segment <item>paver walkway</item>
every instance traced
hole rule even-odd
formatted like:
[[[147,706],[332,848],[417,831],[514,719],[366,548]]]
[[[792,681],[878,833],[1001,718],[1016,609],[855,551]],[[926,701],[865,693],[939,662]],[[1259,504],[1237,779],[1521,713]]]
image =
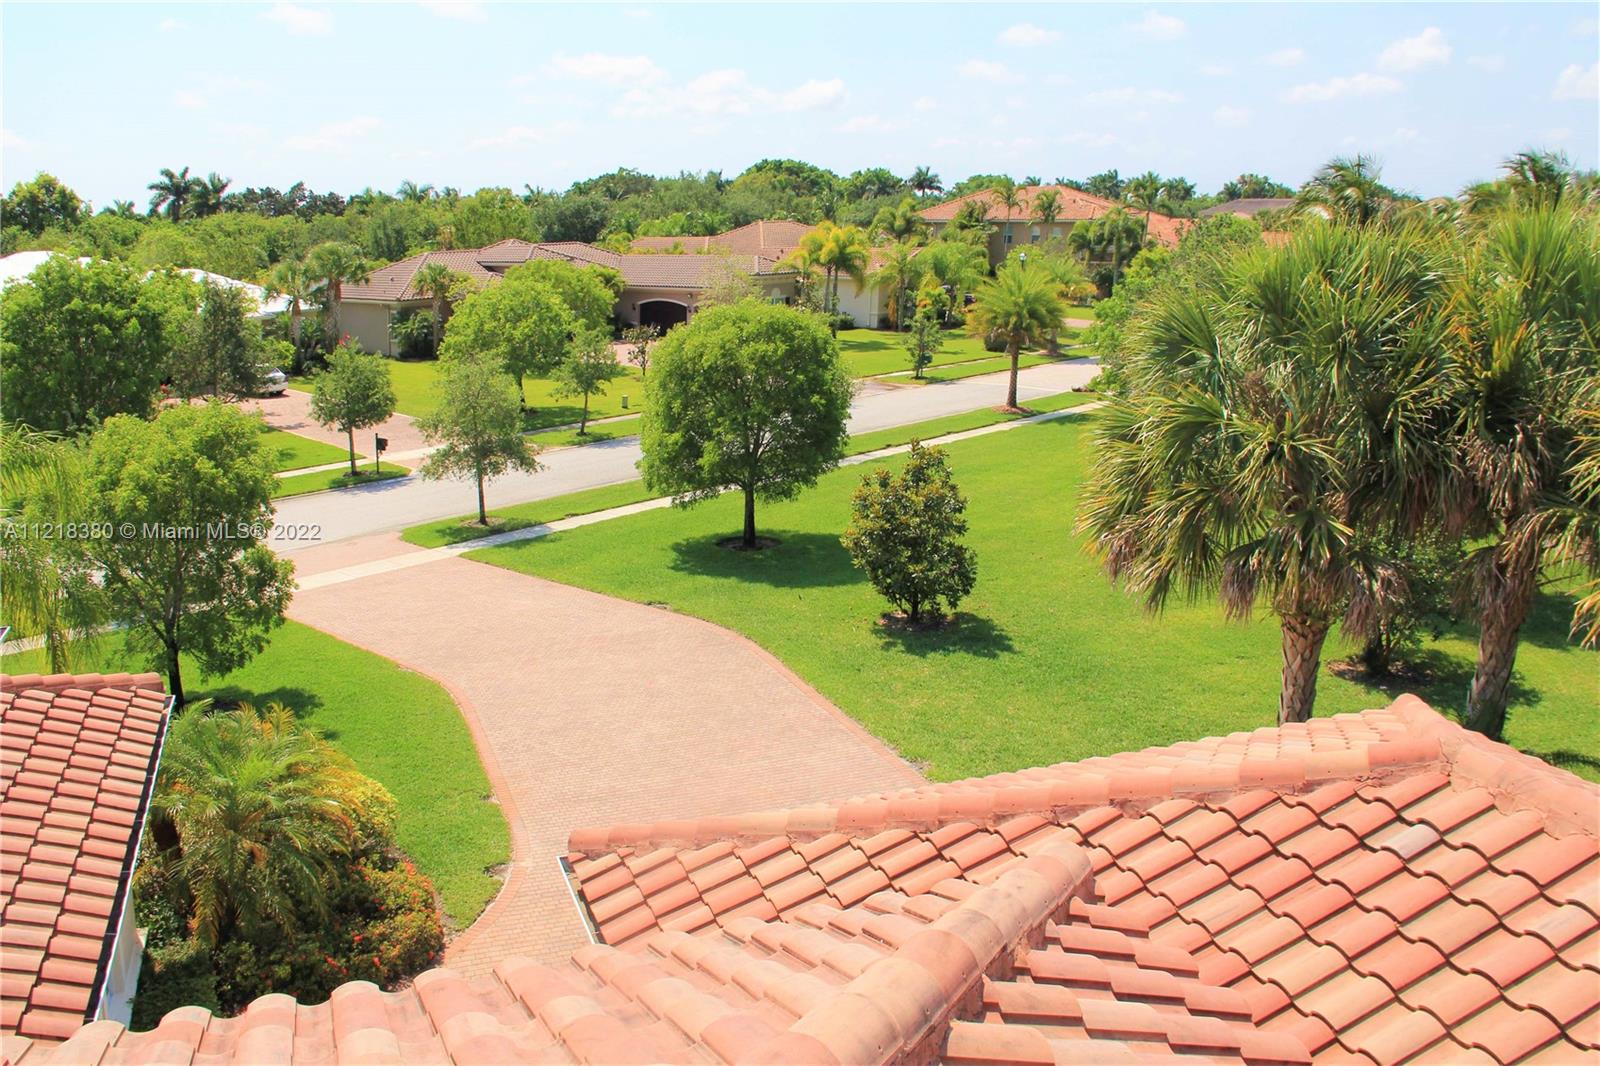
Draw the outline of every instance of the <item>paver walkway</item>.
[[[348,444],[345,434],[317,423],[310,415],[311,393],[288,388],[281,395],[246,399],[239,402],[240,409],[261,414],[270,428],[282,430],[346,449]],[[424,448],[426,443],[413,417],[396,413],[378,426],[357,432],[356,447],[359,454],[371,455],[373,433],[386,437],[389,442],[385,457]]]
[[[509,954],[556,962],[587,939],[558,863],[572,828],[791,806],[918,784],[918,773],[749,640],[700,620],[456,558],[438,557],[424,564],[298,592],[290,616],[437,679],[461,705],[512,830],[513,862],[506,886],[482,918],[448,948],[444,962],[467,975],[482,974]],[[327,550],[348,558],[345,546],[331,545],[305,554],[309,569],[322,569],[312,557]]]

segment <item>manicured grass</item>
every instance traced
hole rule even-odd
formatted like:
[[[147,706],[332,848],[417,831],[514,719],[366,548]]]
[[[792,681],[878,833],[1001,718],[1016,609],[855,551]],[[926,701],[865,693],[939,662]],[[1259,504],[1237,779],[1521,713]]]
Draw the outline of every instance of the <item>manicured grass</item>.
[[[509,858],[509,832],[499,808],[489,800],[489,785],[468,730],[453,700],[440,685],[391,661],[301,624],[289,622],[273,633],[268,647],[245,667],[229,675],[203,682],[193,664],[185,662],[185,683],[193,698],[210,697],[225,707],[245,700],[260,708],[273,701],[287,705],[351,757],[362,772],[378,780],[395,796],[398,805],[397,842],[435,884],[447,915],[458,928],[470,924],[499,889],[499,881],[487,872]],[[79,671],[143,670],[144,665],[124,659],[119,639],[107,637],[97,662],[74,664]],[[45,665],[40,651],[0,656],[0,670],[10,673],[38,671]]]
[[[349,476],[348,467],[280,477],[274,487],[273,498],[278,499],[332,489],[344,488],[402,477],[410,473],[408,468],[390,463],[383,465],[380,471],[374,472],[370,465],[359,466],[356,477]]]
[[[585,514],[651,499],[654,495],[645,489],[640,479],[609,486],[604,486],[490,511],[491,527],[479,525],[474,514],[412,526],[403,531],[402,538],[406,542],[428,548],[441,547],[497,533],[519,529],[579,514]]]
[[[391,380],[396,396],[398,413],[420,418],[431,413],[438,403],[437,384],[439,365],[438,360],[389,360]],[[578,422],[582,412],[582,402],[553,397],[554,383],[546,379],[527,379],[524,383],[525,402],[528,406],[524,419],[524,429],[534,430]],[[644,392],[643,381],[637,368],[629,366],[624,374],[609,383],[604,392],[590,397],[590,418],[602,418],[627,413],[622,406],[622,396],[628,396],[630,412],[643,408]],[[310,391],[312,378],[300,377],[290,381],[293,387]]]
[[[491,527],[479,525],[474,514],[409,527],[401,533],[404,541],[423,547],[442,547],[563,518],[627,505],[654,498],[639,479],[490,511]],[[929,420],[851,437],[846,448],[847,456],[1026,417],[991,409]],[[1095,394],[1067,392],[1030,401],[1029,409],[1037,413],[1061,410],[1099,399]]]
[[[925,440],[952,433],[1018,420],[1027,416],[990,408],[958,414],[850,437],[847,451],[852,455],[908,443],[913,440]],[[1052,412],[1093,402],[1099,399],[1098,394],[1067,392],[1027,401],[1027,409],[1035,414]]]
[[[1097,321],[1096,309],[1094,305],[1080,306],[1073,304],[1069,304],[1064,318]]]
[[[950,381],[1008,370],[1010,365],[1009,357],[1000,355],[947,366],[936,365],[924,371],[924,380],[930,382]],[[1019,357],[1019,368],[1023,369],[1052,362],[1048,357],[1038,354],[1024,354]],[[893,379],[898,382],[912,379],[908,377]]]
[[[552,448],[582,445],[639,435],[641,415],[628,418],[596,425],[592,420],[586,434],[580,435],[576,429],[546,430],[531,434],[531,441],[543,448]]]
[[[275,459],[274,470],[287,471],[316,466],[348,459],[348,450],[281,430],[265,429],[261,440]]]
[[[841,331],[837,337],[842,359],[850,377],[861,377],[911,369],[909,359],[903,346],[902,334],[884,330],[855,329]],[[933,366],[984,358],[992,354],[985,351],[982,341],[959,330],[947,330],[944,347],[935,357]]]
[[[953,473],[969,501],[970,540],[978,560],[978,585],[953,626],[914,634],[876,624],[885,607],[838,543],[862,470],[839,470],[793,501],[758,507],[759,528],[782,541],[775,549],[748,554],[718,548],[715,541],[739,529],[741,501],[732,494],[687,511],[653,511],[523,543],[473,551],[468,557],[641,602],[656,602],[730,627],[762,643],[832,701],[942,781],[1272,725],[1275,719],[1280,667],[1279,628],[1264,611],[1251,623],[1228,622],[1213,599],[1149,615],[1139,600],[1112,586],[1073,530],[1079,485],[1088,466],[1090,415],[1025,427],[948,446]],[[1600,735],[1593,729],[1594,685],[1600,654],[1578,650],[1564,639],[1571,599],[1542,594],[1519,651],[1509,741],[1592,778],[1600,779]],[[1418,692],[1443,713],[1459,713],[1473,665],[1474,634],[1464,629],[1428,646],[1423,657],[1433,676]],[[1323,672],[1316,710],[1322,715],[1384,705],[1397,694]],[[1330,660],[1351,650],[1335,638],[1326,649]]]

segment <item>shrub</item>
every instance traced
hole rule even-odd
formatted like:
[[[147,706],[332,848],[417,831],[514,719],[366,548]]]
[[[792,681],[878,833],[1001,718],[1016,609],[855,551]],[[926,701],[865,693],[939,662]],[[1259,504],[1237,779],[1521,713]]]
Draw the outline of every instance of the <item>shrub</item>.
[[[180,1007],[199,1006],[217,1012],[221,1010],[216,978],[210,954],[198,941],[185,939],[159,947],[149,948],[143,957],[137,993],[134,1000],[131,1029],[143,1031],[155,1027],[165,1014]]]
[[[913,623],[922,621],[925,611],[939,616],[947,605],[952,612],[973,587],[976,579],[975,554],[959,540],[968,528],[963,516],[966,503],[951,477],[943,451],[913,442],[907,463],[899,476],[881,468],[865,475],[852,500],[852,520],[841,539],[857,567],[865,571],[873,586]]]

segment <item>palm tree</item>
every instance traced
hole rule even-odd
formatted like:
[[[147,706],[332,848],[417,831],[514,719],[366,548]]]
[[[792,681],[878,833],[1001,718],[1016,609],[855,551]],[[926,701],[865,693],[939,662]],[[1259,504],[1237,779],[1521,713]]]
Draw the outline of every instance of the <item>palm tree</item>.
[[[882,263],[870,278],[873,284],[884,289],[886,295],[888,316],[891,327],[898,330],[903,325],[902,312],[909,295],[915,290],[922,272],[922,266],[916,257],[917,249],[909,242],[895,242],[884,250]]]
[[[1093,293],[1094,287],[1087,279],[1085,271],[1077,259],[1068,254],[1047,254],[1029,262],[1030,266],[1036,266],[1048,274],[1057,286],[1059,294],[1063,301],[1080,297],[1084,292]],[[1060,355],[1059,322],[1051,329],[1046,352],[1052,357]]]
[[[325,330],[331,344],[336,344],[340,338],[339,315],[344,283],[364,283],[370,276],[371,266],[356,245],[340,242],[328,242],[311,249],[307,256],[305,268],[321,290],[326,314]]]
[[[922,249],[918,257],[923,269],[934,277],[942,288],[949,292],[951,307],[959,307],[965,294],[972,292],[986,276],[989,266],[987,253],[981,246],[962,240],[939,240]]]
[[[397,191],[398,197],[402,200],[415,203],[423,202],[432,198],[436,189],[430,184],[419,184],[415,181],[405,180],[400,185]]]
[[[276,265],[269,276],[264,293],[270,298],[287,297],[290,303],[291,334],[297,353],[301,346],[302,317],[304,304],[313,299],[321,284],[317,278],[313,277],[304,263],[285,260]]]
[[[932,193],[942,192],[943,188],[942,183],[938,175],[929,166],[917,166],[908,181],[908,185],[920,196]]]
[[[1450,353],[1457,410],[1455,429],[1460,477],[1441,497],[1450,526],[1463,530],[1476,546],[1468,555],[1468,587],[1480,621],[1479,648],[1464,721],[1470,727],[1496,739],[1502,734],[1518,639],[1546,565],[1573,556],[1573,546],[1582,543],[1583,515],[1593,507],[1592,449],[1594,382],[1600,370],[1600,225],[1592,214],[1563,206],[1496,212],[1474,242],[1451,299]],[[1581,560],[1593,575],[1600,560],[1591,555]]]
[[[1120,279],[1124,264],[1142,247],[1146,234],[1146,223],[1115,206],[1097,219],[1076,224],[1068,236],[1069,247],[1087,262],[1096,259],[1109,260],[1109,268],[1098,273],[1109,293]]]
[[[177,837],[172,869],[192,898],[191,929],[203,943],[214,946],[236,931],[293,931],[299,909],[325,907],[323,885],[337,857],[348,853],[358,809],[351,803],[353,767],[313,731],[298,725],[291,710],[273,703],[262,714],[246,703],[230,713],[210,713],[209,707],[192,705],[172,726],[165,748],[159,786],[152,803],[156,836]]]
[[[0,560],[0,616],[22,633],[43,638],[50,673],[69,673],[79,651],[90,650],[103,616],[99,594],[80,540],[25,535],[29,526],[67,527],[83,519],[82,454],[73,443],[23,427],[0,423],[0,452],[6,459],[0,467],[0,541],[6,545]]]
[[[1035,196],[1031,205],[1036,219],[1042,227],[1046,228],[1052,225],[1059,219],[1061,210],[1060,199],[1060,191],[1056,189],[1044,189]]]
[[[870,247],[865,232],[856,226],[840,226],[825,220],[805,235],[788,259],[804,271],[819,269],[824,272],[824,306],[829,314],[831,332],[837,336],[838,283],[841,276],[847,276],[860,285],[865,283],[865,270],[870,253]]]
[[[1173,207],[1179,207],[1187,204],[1194,198],[1196,191],[1194,184],[1181,177],[1172,177],[1164,180],[1161,186],[1160,201]]]
[[[463,275],[451,270],[442,263],[432,262],[421,267],[413,277],[412,286],[417,295],[429,299],[432,304],[432,350],[437,354],[439,350],[446,316],[449,312],[451,296],[460,290]]]
[[[1164,182],[1153,170],[1145,173],[1128,180],[1124,187],[1123,196],[1128,203],[1145,211],[1145,222],[1147,228],[1155,207],[1161,195]]]
[[[1139,318],[1127,369],[1132,395],[1112,402],[1097,434],[1096,464],[1084,492],[1079,521],[1114,580],[1123,580],[1157,611],[1177,592],[1192,598],[1215,591],[1229,616],[1244,617],[1263,599],[1280,621],[1283,660],[1278,722],[1305,721],[1312,715],[1321,648],[1330,628],[1341,616],[1350,634],[1364,634],[1377,617],[1371,592],[1394,583],[1384,560],[1365,552],[1358,531],[1422,514],[1438,491],[1437,472],[1448,465],[1449,447],[1442,432],[1447,356],[1441,351],[1445,324],[1437,312],[1440,266],[1435,246],[1417,235],[1317,226],[1280,249],[1261,247],[1242,254],[1232,270],[1159,295]]]
[[[925,234],[928,226],[916,207],[916,201],[907,196],[894,206],[886,205],[878,210],[872,221],[871,230],[874,237],[879,235],[892,241],[920,240]]]
[[[1015,262],[1008,262],[1000,267],[995,276],[980,286],[967,320],[969,330],[980,338],[1004,337],[1010,369],[1006,406],[1011,409],[1018,409],[1017,393],[1020,351],[1022,347],[1041,344],[1059,326],[1065,312],[1055,280],[1047,271]]]
[[[1021,191],[1015,181],[1009,177],[1000,177],[990,189],[990,195],[995,205],[1004,209],[1005,219],[1001,242],[1003,254],[1010,241],[1010,222],[1012,214],[1022,206],[1022,196]]]
[[[109,206],[101,209],[100,214],[124,218],[137,218],[135,205],[132,201],[126,200],[114,199]]]
[[[169,168],[161,168],[161,177],[146,187],[153,193],[150,205],[151,214],[157,214],[164,206],[172,222],[178,222],[184,215],[184,210],[196,193],[200,180],[189,176],[189,167],[185,166],[181,171],[175,172]]]
[[[210,172],[205,179],[194,178],[192,205],[195,217],[205,217],[219,213],[223,208],[223,197],[231,183],[231,179],[221,177],[215,172]]]
[[[1393,196],[1381,182],[1381,170],[1373,156],[1357,155],[1352,157],[1337,157],[1322,166],[1296,195],[1296,210],[1303,212],[1314,212],[1335,221],[1357,226],[1366,226],[1382,217]]]

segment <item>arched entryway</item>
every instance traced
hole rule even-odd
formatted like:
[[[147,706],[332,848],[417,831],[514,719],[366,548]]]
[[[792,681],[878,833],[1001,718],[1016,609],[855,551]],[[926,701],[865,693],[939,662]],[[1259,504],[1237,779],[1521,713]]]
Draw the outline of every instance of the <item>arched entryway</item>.
[[[669,300],[658,299],[641,302],[638,306],[639,321],[641,325],[656,325],[664,334],[669,328],[687,321],[688,309],[685,304]]]

